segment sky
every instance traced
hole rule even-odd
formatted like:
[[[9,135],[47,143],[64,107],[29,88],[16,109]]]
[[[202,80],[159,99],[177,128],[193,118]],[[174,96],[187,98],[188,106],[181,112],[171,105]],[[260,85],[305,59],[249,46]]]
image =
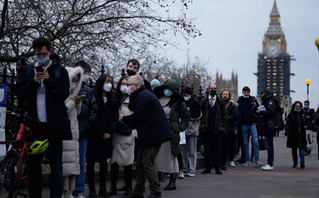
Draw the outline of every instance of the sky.
[[[230,79],[232,70],[236,71],[239,79],[238,84],[239,95],[241,95],[242,87],[248,85],[251,89],[251,95],[257,95],[257,77],[252,73],[257,72],[257,61],[258,55],[262,50],[262,42],[266,31],[269,25],[270,15],[275,0],[194,0],[190,7],[191,17],[195,18],[194,21],[198,29],[202,31],[202,36],[190,40],[190,44],[181,40],[179,49],[173,48],[167,51],[168,58],[175,60],[181,63],[185,62],[188,49],[191,57],[197,56],[204,61],[209,61],[208,65],[208,69],[213,75],[217,71],[221,72],[226,79]],[[316,108],[319,103],[319,52],[314,43],[319,36],[319,0],[276,0],[278,9],[281,17],[281,26],[285,34],[287,42],[287,52],[297,60],[291,62],[291,72],[296,74],[290,77],[290,89],[295,91],[295,93],[291,93],[292,101],[298,100],[303,101],[307,99],[307,87],[305,83],[305,79],[310,79],[309,94],[310,106]]]

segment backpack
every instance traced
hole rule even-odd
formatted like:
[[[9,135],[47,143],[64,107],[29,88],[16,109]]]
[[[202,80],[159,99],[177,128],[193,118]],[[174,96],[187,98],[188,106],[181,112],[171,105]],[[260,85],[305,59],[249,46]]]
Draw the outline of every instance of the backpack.
[[[274,131],[279,131],[284,129],[284,122],[282,116],[283,113],[281,108],[279,104],[279,101],[275,100],[274,100],[276,103],[276,111],[275,116],[269,119],[268,118],[268,122],[269,130]]]

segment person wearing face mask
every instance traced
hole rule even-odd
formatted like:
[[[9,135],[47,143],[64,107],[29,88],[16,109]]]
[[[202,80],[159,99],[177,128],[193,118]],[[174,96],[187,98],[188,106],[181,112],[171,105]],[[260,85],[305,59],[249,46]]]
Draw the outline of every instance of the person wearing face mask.
[[[134,160],[134,156],[135,140],[137,137],[137,131],[127,127],[122,123],[120,121],[117,125],[117,128],[112,138],[113,147],[111,163],[111,187],[109,191],[109,195],[117,195],[117,182],[119,170],[119,166],[124,166],[124,186],[118,190],[125,191],[123,195],[128,195],[132,194],[132,167]],[[117,85],[116,91],[116,95],[118,103],[118,110],[121,115],[127,116],[132,114],[132,107],[128,104],[130,104],[130,98],[128,90],[128,76],[122,76]]]
[[[211,173],[212,161],[214,161],[215,174],[222,174],[221,168],[222,154],[222,148],[223,136],[225,132],[227,124],[227,113],[224,101],[216,95],[217,87],[215,83],[211,83],[208,87],[209,94],[207,98],[204,99],[201,103],[201,107],[203,115],[201,119],[200,128],[200,133],[202,134],[204,147],[204,152],[205,168],[202,174],[206,174]]]
[[[199,102],[194,99],[193,94],[191,88],[185,86],[182,90],[182,94],[184,98],[186,105],[189,110],[191,118],[187,128],[185,130],[186,140],[186,144],[180,145],[181,149],[182,163],[179,165],[182,166],[180,174],[186,174],[186,176],[193,177],[195,176],[196,169],[197,163],[197,140],[199,133],[200,119],[202,115],[201,110],[201,108]]]
[[[315,113],[314,109],[310,108],[310,103],[307,99],[305,102],[304,100],[304,106],[303,111],[305,112],[305,116],[307,128],[306,131],[307,146],[306,153],[304,154],[309,155],[311,153],[313,140],[313,129],[314,131],[313,125]]]
[[[138,60],[134,59],[129,59],[131,60],[128,60],[127,64],[124,69],[124,70],[128,76],[138,75],[138,72],[140,68],[140,62],[139,64]],[[143,79],[144,83],[144,85],[148,90],[152,90],[152,88],[150,84],[150,82],[145,79]]]
[[[32,117],[33,122],[28,123],[33,130],[30,139],[36,138],[41,140],[48,139],[50,144],[46,151],[50,166],[50,183],[54,185],[50,185],[50,198],[61,198],[63,191],[62,156],[62,141],[72,139],[71,129],[66,107],[64,102],[70,96],[70,83],[67,70],[61,64],[61,59],[51,54],[51,42],[46,38],[40,37],[33,40],[32,45],[36,58],[35,64],[31,64],[27,67],[23,67],[17,80],[16,87],[17,95],[19,99],[19,105],[23,106],[28,113],[28,116]],[[28,155],[28,166],[28,193],[29,197],[42,197],[42,174],[41,163],[43,159],[42,155]]]
[[[262,166],[262,164],[259,159],[259,148],[258,139],[257,128],[256,128],[258,120],[256,112],[257,108],[259,105],[255,97],[251,96],[250,95],[250,88],[246,86],[242,88],[242,92],[243,96],[240,96],[237,102],[239,106],[238,108],[240,113],[240,119],[242,140],[242,144],[245,162],[244,162],[243,166],[246,167],[251,165],[250,161],[249,148],[249,135],[251,136],[251,140],[252,142],[255,160],[255,164],[258,166]]]
[[[78,94],[80,90],[82,85],[83,73],[83,69],[80,67],[73,68],[71,67],[65,67],[68,72],[70,81],[70,95],[65,101],[65,105],[67,109],[68,116],[70,120],[72,136],[72,140],[63,140],[63,152],[62,157],[63,167],[64,187],[63,198],[73,198],[72,193],[75,188],[76,176],[80,174],[79,157],[79,145],[78,141],[79,137],[79,130],[77,116],[80,113],[82,101]]]
[[[85,188],[85,175],[84,171],[85,167],[85,158],[87,149],[88,139],[89,135],[93,132],[93,127],[92,129],[93,124],[97,117],[98,108],[95,97],[91,88],[86,85],[86,81],[91,70],[91,66],[85,61],[81,60],[75,64],[75,68],[82,68],[84,72],[81,88],[78,94],[82,101],[81,110],[77,117],[79,129],[79,152],[80,174],[76,176],[76,180],[75,189],[73,192],[73,196],[79,198],[84,198]]]
[[[307,127],[304,113],[302,109],[302,104],[300,101],[296,101],[292,106],[290,113],[288,115],[286,122],[285,131],[285,135],[288,136],[287,139],[287,147],[292,149],[293,168],[297,168],[298,162],[297,149],[299,149],[300,164],[300,168],[303,169],[305,168],[305,152],[307,144],[306,137],[306,129]]]
[[[119,114],[118,113],[117,102],[115,94],[113,91],[113,78],[106,74],[102,74],[97,80],[93,92],[98,106],[97,119],[94,123],[94,132],[89,135],[87,149],[87,153],[86,157],[87,161],[87,173],[89,188],[89,197],[98,197],[95,188],[94,169],[95,163],[98,159],[100,165],[99,172],[99,191],[98,195],[101,197],[108,197],[109,195],[106,189],[107,162],[107,158],[111,158],[112,152],[112,144],[111,137],[115,132],[117,127],[118,119]]]
[[[274,151],[273,138],[276,134],[276,130],[271,130],[268,125],[268,121],[273,118],[278,114],[282,115],[282,111],[280,107],[280,103],[279,99],[275,98],[272,91],[268,89],[262,91],[261,95],[262,101],[262,105],[266,108],[262,110],[256,110],[256,112],[260,117],[260,121],[258,124],[258,135],[263,136],[265,136],[265,143],[267,151],[267,164],[261,167],[262,170],[269,171],[273,170],[274,168],[273,164],[274,160]]]
[[[170,175],[170,180],[168,185],[163,190],[176,190],[176,180],[179,170],[179,166],[177,157],[180,152],[179,141],[180,143],[180,132],[185,130],[189,124],[190,118],[190,114],[182,96],[179,91],[179,83],[173,79],[169,79],[156,89],[154,91],[155,95],[158,97],[161,104],[168,120],[170,124],[173,134],[173,141],[168,141],[162,144],[159,152],[155,160],[155,164],[158,172],[169,173]]]

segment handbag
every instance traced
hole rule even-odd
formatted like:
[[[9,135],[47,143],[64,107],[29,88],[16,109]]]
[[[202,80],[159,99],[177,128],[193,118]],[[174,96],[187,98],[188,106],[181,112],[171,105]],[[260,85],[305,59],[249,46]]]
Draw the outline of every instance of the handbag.
[[[274,131],[279,131],[284,129],[284,122],[282,117],[281,114],[276,114],[276,115],[268,120],[268,124],[269,130]]]
[[[263,136],[258,136],[258,140],[259,150],[266,150],[266,148],[265,137]]]

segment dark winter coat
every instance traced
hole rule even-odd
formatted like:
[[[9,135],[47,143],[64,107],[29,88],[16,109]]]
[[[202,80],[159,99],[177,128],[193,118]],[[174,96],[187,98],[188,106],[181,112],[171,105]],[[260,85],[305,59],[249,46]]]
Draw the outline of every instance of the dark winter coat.
[[[257,121],[258,121],[256,112],[257,108],[252,106],[252,102],[256,102],[257,106],[259,106],[259,105],[255,97],[250,96],[247,98],[242,97],[244,96],[240,96],[237,102],[239,106],[238,109],[241,115],[240,116],[241,119],[240,122],[242,124],[250,126],[255,123],[256,125]]]
[[[306,120],[307,130],[314,130],[313,123],[315,114],[314,109],[310,108],[303,108],[305,115],[305,116],[309,116],[311,117],[307,119],[308,118],[305,118]]]
[[[138,138],[137,142],[141,148],[143,148],[156,145],[172,139],[173,135],[169,124],[165,114],[161,105],[157,97],[143,85],[131,94],[131,99],[133,110],[133,114],[123,117],[123,122],[128,125],[133,129],[137,129],[138,134]]]
[[[214,133],[217,134],[224,134],[227,126],[227,112],[224,101],[220,98],[216,96],[216,103],[217,111],[215,119],[215,122],[214,127],[215,125]],[[208,120],[209,118],[209,103],[207,98],[203,100],[201,104],[202,112],[203,115],[201,119],[200,129],[200,133],[205,134],[206,132],[206,130],[209,126]]]
[[[81,111],[77,118],[78,118],[79,125],[79,129],[80,137],[84,137],[87,138],[90,133],[93,133],[92,125],[95,120],[96,121],[98,108],[95,97],[92,90],[87,86],[83,85],[79,93],[78,94],[79,96],[83,96],[82,98],[82,102]]]
[[[180,132],[185,130],[188,126],[190,119],[190,114],[186,105],[184,99],[180,94],[178,90],[179,90],[179,84],[174,80],[170,79],[166,81],[156,89],[155,93],[158,97],[159,98],[164,96],[163,90],[168,87],[173,91],[173,94],[169,103],[169,105],[171,108],[169,123],[173,133],[172,147],[172,151],[175,156],[177,156],[180,152],[180,148],[179,144],[180,140]]]
[[[94,129],[93,128],[94,132],[90,134],[88,140],[87,153],[87,157],[100,158],[110,158],[112,153],[112,138],[106,140],[102,138],[104,134],[108,133],[112,136],[116,129],[118,121],[119,116],[118,111],[116,97],[112,90],[107,93],[107,101],[108,102],[104,103],[103,96],[103,86],[106,79],[109,75],[104,74],[99,77],[94,88],[94,95],[96,99],[98,108],[97,114],[97,118],[93,125]]]
[[[303,112],[304,111],[299,112],[295,112],[293,109],[289,114],[287,119],[286,121],[285,134],[288,135],[287,142],[287,147],[292,148],[302,148],[306,149],[307,142],[306,141],[306,131],[304,127],[305,126],[306,126],[305,120],[305,116]]]
[[[225,131],[225,135],[234,136],[235,134],[235,127],[237,126],[239,117],[239,113],[236,105],[231,102],[228,108],[227,109],[227,127]],[[226,103],[229,101],[225,101]]]
[[[46,88],[45,90],[46,100],[46,109],[48,128],[48,134],[44,135],[44,137],[48,137],[49,141],[57,141],[73,139],[70,128],[70,123],[67,112],[67,109],[64,102],[70,93],[69,88],[70,90],[69,78],[68,73],[64,67],[57,63],[54,60],[47,70],[49,74],[49,79],[43,81]],[[21,105],[25,107],[25,109],[34,120],[38,120],[37,109],[37,91],[40,84],[33,80],[35,73],[34,69],[34,65],[30,65],[23,68],[19,77],[17,81],[16,87],[18,96],[20,101],[24,101],[26,103]],[[37,127],[37,123],[30,123],[32,129],[35,129]],[[57,70],[59,70],[59,77],[56,77],[55,72]]]
[[[260,114],[260,122],[258,122],[258,135],[265,136],[274,136],[276,135],[276,131],[271,131],[269,128],[268,123],[269,119],[273,118],[275,115],[281,111],[281,110],[277,108],[280,108],[279,103],[279,102],[275,97],[274,99],[273,93],[271,90],[267,90],[266,89],[265,94],[262,100],[262,104],[265,107],[266,111],[261,111]]]

